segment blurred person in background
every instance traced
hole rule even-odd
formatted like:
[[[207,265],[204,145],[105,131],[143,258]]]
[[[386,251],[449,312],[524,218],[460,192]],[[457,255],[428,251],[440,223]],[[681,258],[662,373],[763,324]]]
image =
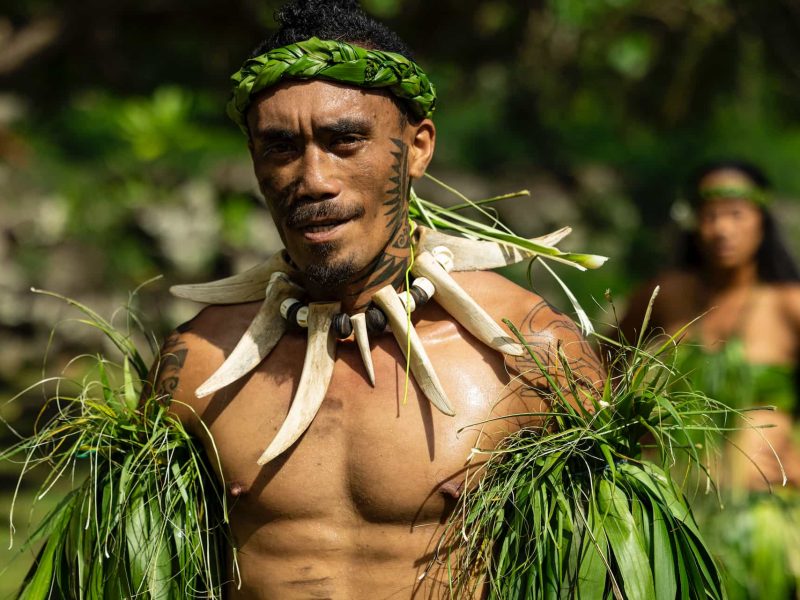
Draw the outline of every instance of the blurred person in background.
[[[729,593],[734,598],[785,598],[797,593],[800,570],[799,504],[795,491],[800,480],[800,465],[795,435],[797,404],[797,370],[800,359],[800,271],[780,237],[775,216],[769,211],[769,182],[762,170],[747,161],[725,160],[701,166],[689,180],[688,195],[695,219],[693,230],[686,235],[678,268],[660,273],[633,295],[619,329],[626,339],[636,339],[655,286],[660,286],[645,335],[675,334],[691,322],[677,349],[677,365],[691,385],[735,410],[770,406],[775,410],[746,411],[743,428],[732,434],[713,478],[721,490],[725,510],[709,514],[705,524],[727,569]]]

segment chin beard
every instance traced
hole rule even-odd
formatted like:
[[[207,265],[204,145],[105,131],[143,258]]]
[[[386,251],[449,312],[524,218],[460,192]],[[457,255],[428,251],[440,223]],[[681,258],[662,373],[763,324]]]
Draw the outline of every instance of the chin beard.
[[[349,257],[338,260],[330,260],[336,245],[331,243],[318,245],[316,249],[319,259],[308,266],[304,273],[308,284],[319,289],[340,288],[349,282],[353,276],[357,274],[359,270],[353,258]]]

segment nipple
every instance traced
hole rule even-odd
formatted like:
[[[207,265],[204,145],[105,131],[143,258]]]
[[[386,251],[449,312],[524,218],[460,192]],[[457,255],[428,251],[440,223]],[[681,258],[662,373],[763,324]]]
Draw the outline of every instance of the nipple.
[[[229,483],[229,492],[232,497],[235,498],[249,494],[249,488],[243,484],[239,482],[234,482]]]
[[[462,484],[457,484],[452,481],[447,481],[439,486],[439,493],[446,497],[448,497],[456,500],[460,497],[462,489]]]

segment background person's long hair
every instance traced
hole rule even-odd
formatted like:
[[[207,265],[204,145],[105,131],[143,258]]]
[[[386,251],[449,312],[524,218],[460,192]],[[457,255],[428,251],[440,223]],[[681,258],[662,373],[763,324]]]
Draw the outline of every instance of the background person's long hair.
[[[756,255],[758,280],[765,283],[786,283],[795,282],[800,283],[800,269],[792,256],[783,240],[774,217],[768,209],[761,207],[763,239]],[[704,268],[705,261],[700,248],[697,233],[693,231],[685,233],[681,246],[681,250],[678,260],[678,267],[685,270],[700,271]]]
[[[760,206],[763,238],[756,257],[758,279],[765,283],[781,283],[800,282],[800,269],[783,240],[774,216],[766,207]],[[761,190],[767,192],[771,185],[763,171],[751,163],[740,160],[721,160],[703,165],[692,174],[687,185],[687,194],[693,208],[697,209],[702,201],[699,192],[699,183],[709,173],[719,170],[733,170],[743,173]],[[700,248],[698,235],[696,231],[685,233],[677,263],[679,268],[686,270],[699,271],[703,269],[705,261]]]
[[[762,241],[757,252],[757,273],[759,281],[766,283],[800,283],[800,270],[782,238],[775,218],[767,208],[759,206],[762,217]],[[690,202],[696,211],[702,201],[699,192],[699,182],[710,172],[723,169],[737,170],[747,175],[756,186],[763,191],[769,190],[770,182],[764,173],[756,166],[745,161],[735,160],[724,160],[704,165],[694,172],[689,181],[687,191]],[[700,248],[698,232],[695,230],[685,233],[678,259],[678,267],[684,270],[695,271],[702,271],[706,264]],[[793,376],[795,403],[792,411],[794,418],[800,418],[800,393],[800,362],[794,368]]]

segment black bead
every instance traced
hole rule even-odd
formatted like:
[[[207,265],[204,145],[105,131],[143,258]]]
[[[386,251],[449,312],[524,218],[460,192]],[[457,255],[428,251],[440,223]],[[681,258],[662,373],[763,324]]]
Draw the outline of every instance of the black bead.
[[[382,310],[372,304],[366,309],[365,318],[368,331],[372,333],[379,333],[385,330],[388,322],[386,317]]]
[[[287,309],[286,319],[287,323],[290,328],[301,328],[297,321],[297,313],[303,306],[302,302],[296,302]]]
[[[410,289],[410,294],[414,301],[416,309],[422,306],[428,302],[429,298],[428,294],[421,288],[413,285]]]
[[[353,333],[353,326],[350,317],[345,313],[337,313],[332,320],[332,325],[338,338],[343,339],[347,338]]]

